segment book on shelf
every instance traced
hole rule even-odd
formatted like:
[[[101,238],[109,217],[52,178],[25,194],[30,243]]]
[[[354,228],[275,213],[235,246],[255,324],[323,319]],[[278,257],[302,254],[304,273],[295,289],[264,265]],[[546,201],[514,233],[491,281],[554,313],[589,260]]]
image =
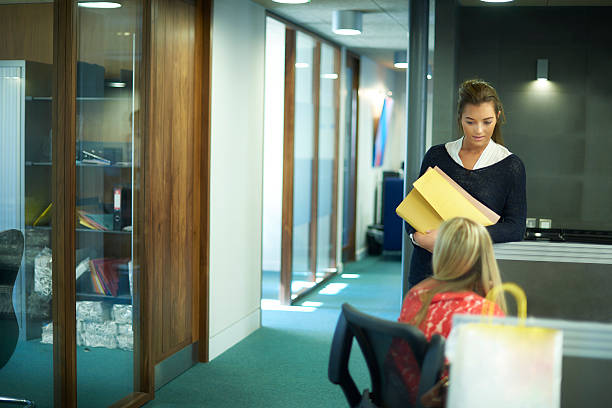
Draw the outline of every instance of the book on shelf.
[[[113,258],[97,258],[89,261],[92,280],[92,286],[95,293],[103,295],[114,296],[118,296],[119,280],[119,273],[118,269],[119,265],[127,263],[130,259],[124,258],[119,259]]]
[[[111,161],[108,159],[92,152],[86,151],[87,150],[82,150],[82,156],[81,163],[86,164],[109,165],[111,164]]]
[[[106,231],[113,229],[113,214],[107,214],[93,213],[86,211],[82,209],[77,209],[77,215],[79,224],[87,228],[95,230]]]
[[[423,233],[438,228],[443,221],[456,217],[464,217],[472,220],[484,226],[493,225],[499,220],[500,216],[478,201],[468,193],[446,174],[436,166],[435,168],[430,168],[418,179],[413,184],[413,188],[396,209],[396,213],[418,231]]]

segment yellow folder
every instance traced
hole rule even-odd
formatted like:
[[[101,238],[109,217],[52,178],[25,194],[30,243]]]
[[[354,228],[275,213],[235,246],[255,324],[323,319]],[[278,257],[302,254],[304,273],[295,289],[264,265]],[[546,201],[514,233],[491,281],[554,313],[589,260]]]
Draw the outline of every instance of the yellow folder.
[[[445,220],[457,217],[463,217],[468,218],[484,226],[495,224],[501,217],[478,201],[470,195],[439,168],[429,168],[418,180],[413,183],[413,189],[400,204],[396,209],[396,213],[418,231],[423,232],[436,229]]]

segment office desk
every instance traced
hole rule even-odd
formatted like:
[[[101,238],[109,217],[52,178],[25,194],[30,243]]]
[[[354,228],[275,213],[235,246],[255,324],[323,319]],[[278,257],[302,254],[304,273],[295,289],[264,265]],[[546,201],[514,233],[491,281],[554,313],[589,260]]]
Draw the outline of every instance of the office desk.
[[[514,282],[523,288],[527,296],[527,311],[529,316],[608,323],[612,322],[612,245],[561,243],[538,241],[524,241],[493,245],[501,272],[503,281]]]

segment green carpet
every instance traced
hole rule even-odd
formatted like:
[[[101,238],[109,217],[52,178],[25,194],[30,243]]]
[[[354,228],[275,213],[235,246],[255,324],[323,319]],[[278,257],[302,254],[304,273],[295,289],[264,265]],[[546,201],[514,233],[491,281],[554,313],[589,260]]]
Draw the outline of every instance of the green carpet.
[[[317,302],[318,307],[308,307],[308,311],[291,311],[263,310],[262,315],[262,327],[208,364],[198,364],[157,391],[156,398],[146,407],[343,407],[347,405],[340,387],[331,384],[326,377],[330,346],[341,303],[347,302],[368,313],[395,320],[400,310],[401,267],[399,258],[381,257],[368,258],[346,265],[343,276],[334,277],[325,287],[308,296],[300,303]],[[91,408],[106,407],[132,391],[132,355],[128,351],[77,347],[78,395],[79,407]],[[0,395],[34,400],[39,408],[52,407],[53,397],[52,346],[35,341],[25,341],[19,343],[10,361],[0,371]],[[351,368],[360,389],[370,387],[367,369],[360,353],[352,353]],[[321,294],[332,288],[341,289],[337,294]]]
[[[317,291],[299,303],[316,302],[322,303],[310,312],[265,310],[262,314],[262,327],[208,364],[198,364],[157,391],[155,399],[145,407],[268,407],[342,407],[347,406],[344,396],[339,386],[331,384],[327,378],[327,369],[330,346],[340,307],[343,302],[348,302],[363,311],[385,318],[395,320],[399,315],[401,300],[401,266],[399,257],[381,257],[368,258],[345,266],[343,276],[354,275],[359,277],[350,279],[340,276],[334,278],[327,284],[327,288],[343,288],[336,294],[324,295]],[[359,353],[352,353],[351,370],[360,389],[369,388],[369,378],[365,363]]]
[[[133,364],[131,352],[117,349],[79,347],[77,349],[77,395],[79,407],[92,408],[105,408],[133,391]],[[0,371],[0,396],[33,400],[38,408],[53,408],[53,378],[52,363],[53,357],[52,344],[42,344],[38,339],[20,342],[8,363]],[[6,406],[0,403],[0,408]]]

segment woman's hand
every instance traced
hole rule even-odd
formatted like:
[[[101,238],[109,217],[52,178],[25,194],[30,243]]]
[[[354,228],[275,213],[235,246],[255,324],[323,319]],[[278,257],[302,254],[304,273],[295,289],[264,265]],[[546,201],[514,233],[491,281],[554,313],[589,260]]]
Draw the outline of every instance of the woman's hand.
[[[441,408],[446,405],[448,382],[448,377],[446,376],[440,380],[429,390],[421,397],[420,401],[423,407],[430,408]]]
[[[438,230],[436,229],[434,230],[430,230],[425,233],[415,232],[413,235],[415,242],[421,247],[427,250],[432,253],[437,236]]]

